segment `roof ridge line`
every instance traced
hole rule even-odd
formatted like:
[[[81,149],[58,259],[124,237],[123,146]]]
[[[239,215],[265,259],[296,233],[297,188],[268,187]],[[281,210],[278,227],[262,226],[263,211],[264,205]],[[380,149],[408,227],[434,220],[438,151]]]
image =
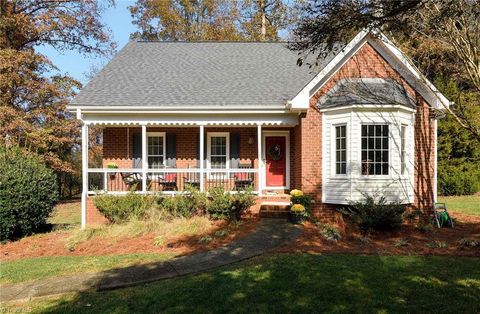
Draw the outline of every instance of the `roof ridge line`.
[[[228,40],[222,40],[218,41],[212,40],[187,41],[182,41],[168,40],[164,41],[160,40],[150,40],[136,39],[138,40],[133,40],[133,42],[142,43],[179,43],[183,44],[202,43],[242,43],[263,44],[284,44],[291,43],[291,41],[248,41],[244,40],[240,41]]]

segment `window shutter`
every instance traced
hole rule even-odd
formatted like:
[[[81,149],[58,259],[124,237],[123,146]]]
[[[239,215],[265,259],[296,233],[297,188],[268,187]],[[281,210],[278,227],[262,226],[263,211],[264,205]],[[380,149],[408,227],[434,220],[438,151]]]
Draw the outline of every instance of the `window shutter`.
[[[240,135],[237,133],[230,133],[230,168],[237,168],[239,167],[240,155]]]
[[[132,167],[135,168],[142,168],[142,134],[140,133],[134,133],[132,136]]]
[[[176,167],[176,134],[174,133],[167,133],[166,136],[166,166],[171,167]]]

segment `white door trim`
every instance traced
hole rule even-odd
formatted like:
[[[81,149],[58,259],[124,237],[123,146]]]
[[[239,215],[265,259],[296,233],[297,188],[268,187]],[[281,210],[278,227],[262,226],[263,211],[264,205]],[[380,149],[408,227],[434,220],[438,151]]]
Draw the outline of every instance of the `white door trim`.
[[[261,170],[263,174],[264,179],[262,185],[262,189],[271,190],[281,190],[290,189],[290,130],[266,130],[262,132],[262,164],[263,166]],[[266,151],[265,142],[266,144],[265,138],[268,136],[281,136],[285,137],[286,143],[286,185],[281,187],[277,186],[275,187],[271,187],[266,185],[267,180],[266,177]]]

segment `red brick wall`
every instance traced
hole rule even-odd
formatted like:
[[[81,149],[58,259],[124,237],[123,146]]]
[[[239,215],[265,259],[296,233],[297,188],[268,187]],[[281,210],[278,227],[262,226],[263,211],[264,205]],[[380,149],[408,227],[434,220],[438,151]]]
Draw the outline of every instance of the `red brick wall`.
[[[93,201],[92,197],[87,197],[86,208],[86,225],[88,226],[101,224],[105,224],[108,222],[106,218],[101,214],[100,213],[94,204]]]
[[[103,163],[105,167],[108,162],[114,162],[121,168],[132,168],[132,142],[133,134],[137,133],[141,133],[141,128],[135,127],[125,128],[127,127],[108,127],[104,129],[103,147]],[[199,128],[195,127],[170,128],[148,127],[146,132],[163,132],[176,134],[176,160],[177,168],[185,168],[197,166],[196,154]],[[257,167],[257,128],[221,128],[217,127],[213,128],[206,127],[204,132],[223,132],[238,133],[240,136],[240,158],[241,162],[251,162],[253,167]],[[253,143],[249,145],[248,140],[251,136],[253,139]],[[205,159],[208,153],[205,152]],[[126,136],[128,132],[131,136]],[[207,141],[206,135],[204,140]]]
[[[310,98],[310,107],[307,112],[301,116],[299,127],[295,128],[296,144],[296,152],[300,151],[301,159],[301,171],[295,170],[294,186],[298,186],[313,197],[315,201],[314,211],[317,216],[332,216],[334,205],[321,204],[322,186],[322,156],[321,152],[322,142],[322,115],[316,107],[319,98],[330,90],[342,78],[391,78],[402,84],[409,93],[417,99],[419,104],[417,109],[415,127],[415,172],[414,187],[415,197],[414,206],[422,209],[426,209],[432,206],[434,189],[433,184],[434,135],[433,123],[429,118],[430,110],[425,102],[412,87],[407,84],[400,76],[375,50],[372,46],[366,44],[326,83]]]

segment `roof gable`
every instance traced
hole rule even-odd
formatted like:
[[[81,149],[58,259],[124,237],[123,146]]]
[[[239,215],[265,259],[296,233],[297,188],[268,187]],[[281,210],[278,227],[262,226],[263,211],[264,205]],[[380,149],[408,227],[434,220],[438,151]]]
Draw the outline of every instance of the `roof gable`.
[[[445,108],[450,105],[450,101],[436,89],[434,85],[426,79],[407,57],[385,36],[379,32],[372,32],[364,30],[353,39],[295,96],[289,104],[292,111],[302,111],[308,109],[310,98],[314,95],[363,47],[369,43],[393,69],[398,72],[403,79],[407,82],[433,107],[439,109]]]

